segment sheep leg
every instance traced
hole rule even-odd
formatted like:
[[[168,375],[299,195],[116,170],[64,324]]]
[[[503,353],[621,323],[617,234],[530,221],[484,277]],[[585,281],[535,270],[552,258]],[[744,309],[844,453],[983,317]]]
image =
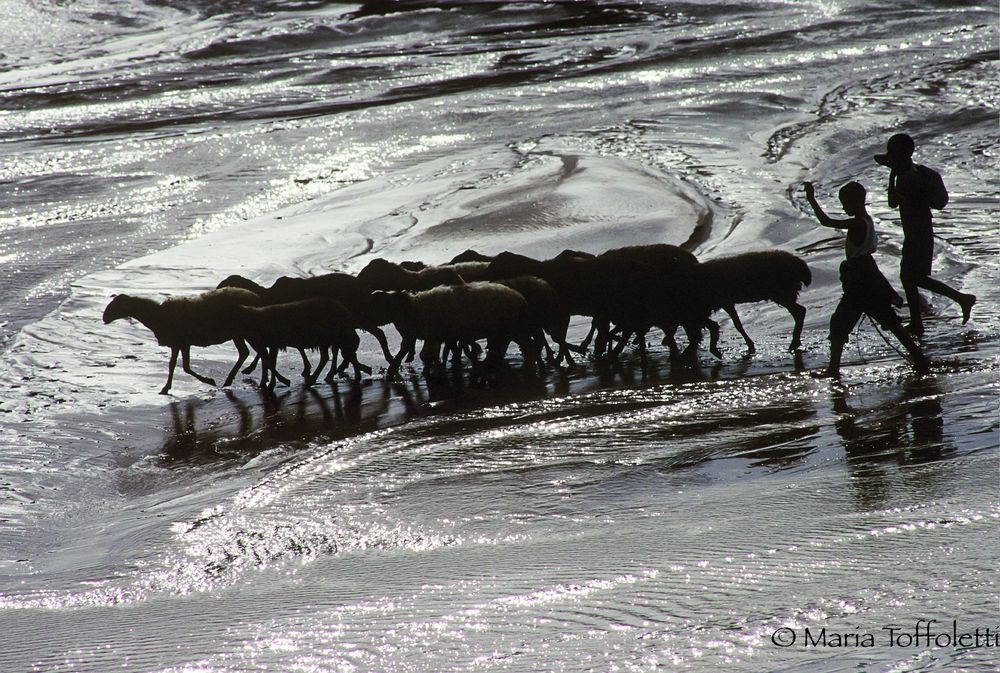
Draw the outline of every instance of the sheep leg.
[[[415,349],[415,338],[411,337],[404,337],[399,353],[392,357],[389,362],[390,366],[387,372],[387,377],[392,378],[398,375],[401,363],[403,358],[410,349]]]
[[[590,329],[588,333],[582,342],[573,349],[579,353],[585,353],[591,341],[594,337],[597,330],[597,320],[595,317],[592,321]]]
[[[190,366],[190,346],[183,346],[180,350],[182,361],[182,370],[202,382],[213,386],[217,385],[214,379],[199,374],[193,371]]]
[[[371,368],[358,362],[356,350],[349,350],[344,349],[343,355],[345,364],[350,363],[353,367],[355,376],[354,377],[354,381],[356,384],[361,382],[362,372],[371,373]]]
[[[243,374],[249,374],[253,372],[260,361],[260,354],[255,354],[255,356],[251,363],[243,370]]]
[[[706,318],[705,325],[708,329],[710,334],[710,345],[709,350],[717,358],[721,359],[722,355],[718,345],[720,332],[718,323],[710,318]]]
[[[303,366],[302,374],[303,378],[309,378],[311,371],[311,365],[306,354],[305,349],[298,348],[298,350],[302,360]],[[318,376],[318,371],[322,369],[322,365],[319,365],[317,369],[317,378]],[[315,377],[313,380],[315,381]]]
[[[377,327],[369,327],[363,328],[376,338],[388,363],[393,361],[394,357],[389,348],[387,339],[385,333],[381,328],[376,326]]]
[[[747,333],[744,328],[735,309],[735,305],[730,305],[722,307],[732,320],[734,325],[738,331],[743,337],[748,348],[748,353],[752,354],[756,352],[755,346],[752,340]]]
[[[688,338],[689,344],[681,355],[682,359],[692,366],[696,365],[698,361],[697,354],[697,350],[701,340],[702,332],[702,325],[699,324],[685,323],[683,327]]]
[[[269,350],[268,354],[267,369],[271,374],[263,388],[269,392],[273,392],[276,385],[276,374],[277,348]]]
[[[535,340],[536,345],[540,344],[541,346],[538,353],[538,363],[539,367],[544,367],[546,361],[550,364],[557,364],[556,356],[549,343],[542,328],[538,328],[536,331]],[[542,354],[543,350],[545,354],[545,358],[543,361]]]
[[[425,367],[430,367],[440,362],[439,353],[441,347],[441,343],[433,340],[425,340],[420,352],[420,358]],[[415,351],[415,341],[413,347]]]
[[[290,386],[290,380],[279,373],[276,369],[276,362],[277,354],[275,354],[275,367],[272,371],[273,376],[277,379],[277,381],[281,383],[285,386]]]
[[[310,375],[306,375],[306,387],[311,387],[315,382],[321,372],[329,360],[328,348],[324,346],[319,347],[320,355],[320,359],[314,371]],[[304,350],[301,350],[302,353],[304,357]],[[331,366],[331,371],[334,369]]]
[[[610,321],[603,319],[594,318],[592,325],[596,328],[596,337],[594,340],[594,353],[595,357],[601,357],[607,354],[611,332]]]
[[[242,338],[232,340],[236,347],[238,354],[238,360],[229,373],[223,385],[225,387],[230,386],[241,366],[248,356],[249,354],[249,349]]]
[[[451,342],[446,342],[441,345],[440,359],[443,365],[446,366],[450,355],[453,365],[461,365],[462,349],[462,344],[458,341],[453,341]]]
[[[272,365],[271,361],[272,351],[269,347],[265,346],[260,350],[257,351],[260,358],[261,368],[261,376],[259,384],[259,388],[262,390],[268,390],[268,384],[271,377],[269,375],[272,369]],[[271,387],[273,390],[273,382]]]
[[[260,389],[265,389],[267,383],[269,367],[269,358],[267,346],[260,346],[254,345],[257,355],[257,359],[260,363],[261,371],[261,376],[259,384]]]
[[[564,339],[557,342],[559,346],[559,350],[557,356],[556,364],[565,361],[567,365],[573,366],[575,363],[570,353],[571,347]]]
[[[787,309],[792,316],[795,322],[792,339],[788,350],[791,352],[801,348],[801,335],[803,328],[804,318],[806,314],[806,309],[793,300],[786,302],[777,302],[782,306]]]
[[[671,320],[662,326],[663,336],[661,344],[668,347],[671,359],[678,359],[679,351],[675,337],[676,330],[678,326],[678,322],[675,320]]]
[[[272,373],[263,388],[272,393],[278,380],[282,381],[283,385],[289,385],[288,379],[278,374],[276,366],[279,348],[273,347],[266,352],[266,359],[267,365],[266,370]]]
[[[542,350],[538,343],[536,336],[532,336],[531,332],[526,332],[514,339],[522,353],[522,361],[524,369],[533,374],[544,368],[545,363],[542,357]]]
[[[617,345],[612,348],[610,343],[610,339],[609,337],[608,350],[608,355],[614,359],[618,359],[623,351],[633,333],[631,330],[623,330],[622,337]]]
[[[345,354],[344,360],[340,366],[337,365],[338,355],[340,348],[337,346],[331,346],[331,366],[329,371],[324,380],[327,383],[333,383],[337,375],[343,373],[349,363]]]
[[[273,389],[277,381],[286,386],[290,386],[290,380],[279,373],[276,368],[278,354],[280,349],[276,347],[269,349],[265,346],[263,351],[258,351],[258,355],[261,359],[262,365],[262,371],[261,388],[267,387],[268,375],[270,373],[274,380],[271,380],[270,388]],[[270,361],[270,365],[266,364]]]
[[[179,350],[177,347],[171,347],[171,354],[168,367],[168,377],[166,382],[159,394],[164,395],[168,394],[171,387],[175,368],[178,356]]]
[[[361,373],[372,374],[372,368],[357,361],[357,350],[349,351],[345,349],[343,353],[344,360],[337,370],[337,374],[343,374],[346,370],[348,366],[353,366],[355,374],[355,381],[359,382],[361,378]],[[334,360],[335,362],[336,349],[334,349]],[[330,378],[332,379],[332,374]]]

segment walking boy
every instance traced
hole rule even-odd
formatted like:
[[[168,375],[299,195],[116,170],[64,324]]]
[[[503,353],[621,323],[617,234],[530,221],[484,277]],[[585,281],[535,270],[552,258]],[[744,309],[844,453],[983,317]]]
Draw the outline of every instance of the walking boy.
[[[865,313],[895,335],[910,354],[915,370],[919,373],[928,372],[929,363],[919,346],[903,326],[893,307],[901,305],[902,300],[879,270],[873,257],[877,244],[873,221],[866,209],[866,190],[859,182],[850,182],[839,190],[840,201],[849,219],[833,219],[824,212],[816,200],[812,183],[806,181],[804,188],[808,201],[821,225],[846,230],[845,248],[846,260],[840,265],[840,276],[844,294],[830,319],[830,361],[826,370],[817,376],[826,377],[838,377],[843,349],[853,328]]]
[[[914,142],[909,135],[900,133],[889,138],[886,153],[874,156],[876,162],[891,169],[888,186],[888,203],[891,208],[898,208],[904,235],[900,275],[910,314],[909,330],[918,336],[923,333],[919,287],[952,299],[960,305],[963,315],[963,324],[967,322],[976,299],[975,295],[962,293],[930,276],[934,246],[931,208],[942,209],[947,204],[948,195],[941,177],[936,171],[913,162]]]

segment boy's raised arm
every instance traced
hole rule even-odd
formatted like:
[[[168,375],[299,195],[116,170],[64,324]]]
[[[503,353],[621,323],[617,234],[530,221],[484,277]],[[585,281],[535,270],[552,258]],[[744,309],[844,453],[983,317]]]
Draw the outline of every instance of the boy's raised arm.
[[[834,219],[827,215],[815,199],[814,188],[812,182],[805,182],[803,186],[807,199],[821,225],[828,227],[842,229],[849,229],[854,220],[853,219],[845,220],[840,220]]]

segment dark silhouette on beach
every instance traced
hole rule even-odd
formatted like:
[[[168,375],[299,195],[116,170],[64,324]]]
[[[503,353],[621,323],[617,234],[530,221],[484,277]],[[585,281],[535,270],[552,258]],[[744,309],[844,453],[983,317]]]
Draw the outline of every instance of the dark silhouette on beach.
[[[888,203],[891,208],[898,208],[904,235],[900,275],[910,314],[909,330],[919,336],[924,332],[919,287],[947,297],[961,305],[964,323],[968,321],[976,299],[974,295],[960,292],[942,282],[931,277],[931,271],[934,245],[931,208],[942,210],[948,202],[948,195],[940,174],[926,166],[915,164],[911,158],[916,146],[910,135],[899,133],[889,138],[886,153],[875,155],[875,162],[890,168],[888,187]]]
[[[902,300],[880,271],[873,257],[878,243],[873,221],[866,209],[866,190],[859,182],[851,182],[840,189],[839,196],[843,209],[850,219],[833,219],[826,214],[816,200],[812,183],[806,181],[804,188],[808,200],[820,224],[827,227],[848,230],[845,242],[845,260],[840,267],[840,276],[844,294],[830,319],[830,359],[828,368],[818,376],[838,377],[843,349],[851,332],[863,315],[867,315],[896,336],[910,354],[915,369],[921,374],[929,369],[927,360],[919,346],[904,328],[893,307],[901,305]]]

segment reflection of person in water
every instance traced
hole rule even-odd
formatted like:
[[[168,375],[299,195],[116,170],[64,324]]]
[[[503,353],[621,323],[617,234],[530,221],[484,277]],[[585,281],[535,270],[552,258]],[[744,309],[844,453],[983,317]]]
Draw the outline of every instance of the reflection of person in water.
[[[936,171],[913,162],[914,142],[908,134],[895,134],[888,140],[886,153],[874,156],[876,162],[891,169],[888,186],[888,203],[891,208],[898,208],[904,236],[900,274],[910,314],[909,330],[918,335],[923,333],[919,287],[952,299],[960,305],[963,315],[963,324],[967,322],[976,299],[975,295],[962,293],[930,276],[934,246],[931,208],[942,209],[947,204],[948,195],[941,177]]]
[[[835,431],[840,438],[847,460],[847,468],[852,477],[848,482],[860,502],[866,508],[881,508],[900,488],[910,488],[923,493],[933,493],[936,484],[947,480],[947,471],[942,465],[935,469],[894,472],[888,464],[912,465],[943,460],[954,450],[945,436],[942,403],[943,395],[933,376],[908,380],[896,397],[875,396],[864,405],[865,395],[857,396],[852,400],[847,386],[837,385],[830,387]]]
[[[903,326],[893,307],[901,305],[902,300],[879,270],[873,257],[877,244],[873,220],[866,210],[866,191],[860,183],[851,182],[840,189],[839,197],[845,212],[852,217],[848,219],[833,219],[826,214],[816,200],[812,183],[806,182],[804,188],[807,198],[819,222],[824,226],[847,230],[845,245],[846,260],[839,267],[844,294],[830,319],[830,363],[822,376],[838,377],[843,349],[852,330],[864,313],[896,336],[911,355],[915,369],[922,373],[928,371],[928,362],[920,348]]]

